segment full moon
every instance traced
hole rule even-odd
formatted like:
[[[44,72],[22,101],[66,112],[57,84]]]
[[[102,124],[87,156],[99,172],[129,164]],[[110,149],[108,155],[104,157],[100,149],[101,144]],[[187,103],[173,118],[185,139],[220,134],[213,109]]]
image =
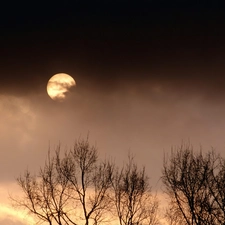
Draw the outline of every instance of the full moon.
[[[47,84],[47,92],[48,94],[53,100],[62,101],[66,98],[66,95],[72,87],[76,85],[76,83],[74,79],[69,75],[65,73],[60,73],[56,74],[50,78]]]

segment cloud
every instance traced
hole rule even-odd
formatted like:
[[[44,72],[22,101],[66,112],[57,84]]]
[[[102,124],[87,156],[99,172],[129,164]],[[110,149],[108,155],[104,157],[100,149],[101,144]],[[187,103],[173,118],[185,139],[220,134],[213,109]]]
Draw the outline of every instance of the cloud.
[[[222,151],[224,145],[222,136],[225,125],[224,117],[225,107],[221,100],[216,102],[206,99],[203,91],[193,93],[193,86],[190,93],[185,91],[181,88],[173,90],[169,84],[155,80],[152,84],[132,81],[122,84],[118,84],[117,89],[104,92],[103,90],[93,86],[83,87],[73,92],[69,99],[63,103],[55,102],[43,95],[17,96],[7,95],[1,96],[0,106],[1,118],[1,146],[0,150],[1,158],[5,160],[1,165],[1,176],[0,185],[5,181],[12,181],[28,167],[32,173],[38,171],[39,167],[44,164],[49,146],[53,150],[58,143],[62,142],[62,149],[72,147],[75,139],[86,136],[89,130],[91,144],[97,143],[100,158],[110,156],[119,164],[126,160],[129,149],[133,153],[138,164],[146,166],[146,171],[150,178],[150,183],[154,190],[160,187],[161,166],[164,152],[169,151],[172,145],[179,145],[182,140],[190,139],[191,143],[198,147],[201,143],[206,151],[212,146],[216,147]],[[7,215],[4,222],[12,223],[12,214],[8,214],[3,204],[0,214]],[[4,185],[4,189],[9,191],[11,185]],[[11,193],[20,193],[15,188]],[[2,193],[1,196],[7,196],[8,193]],[[7,209],[12,212],[12,208]]]
[[[0,196],[1,200],[0,207],[0,225],[31,225],[36,224],[33,222],[35,222],[33,218],[26,213],[23,209],[15,208],[13,207],[13,203],[9,198],[9,194],[14,197],[17,196],[21,196],[21,192],[18,187],[15,181],[9,182],[5,182],[1,181],[0,184]]]
[[[19,220],[15,220],[8,218],[0,220],[0,225],[7,225],[5,224],[10,225],[26,225],[26,223],[18,221]]]

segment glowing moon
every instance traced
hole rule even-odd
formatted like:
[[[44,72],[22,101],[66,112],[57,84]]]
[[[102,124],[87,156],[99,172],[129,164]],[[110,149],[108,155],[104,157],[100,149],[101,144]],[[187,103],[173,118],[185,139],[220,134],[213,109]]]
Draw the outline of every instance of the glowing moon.
[[[63,101],[66,97],[66,95],[72,87],[76,85],[76,83],[74,79],[69,75],[65,73],[60,73],[56,74],[50,78],[47,84],[47,92],[50,97],[54,100]]]

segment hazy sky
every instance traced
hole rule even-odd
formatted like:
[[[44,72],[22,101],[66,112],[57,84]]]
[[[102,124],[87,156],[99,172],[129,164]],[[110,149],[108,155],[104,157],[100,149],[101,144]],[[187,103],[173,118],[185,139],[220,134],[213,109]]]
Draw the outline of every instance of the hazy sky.
[[[18,193],[14,179],[27,168],[35,172],[44,162],[49,146],[52,150],[60,141],[63,148],[71,148],[76,138],[90,136],[90,142],[97,145],[101,157],[113,157],[120,163],[125,160],[129,151],[134,154],[139,165],[145,165],[153,187],[162,190],[157,182],[161,175],[163,153],[170,151],[171,146],[180,145],[182,141],[189,141],[198,149],[201,144],[206,151],[213,147],[223,154],[225,147],[224,133],[225,129],[225,13],[223,5],[192,3],[188,0],[181,3],[174,1],[139,1],[138,3],[109,1],[93,3],[88,2],[69,5],[65,3],[40,5],[6,5],[0,17],[0,76],[0,186],[0,211],[0,225],[20,225],[26,222],[18,222],[12,209],[8,208],[7,193]],[[46,87],[49,78],[57,72],[69,73],[76,81],[77,85],[65,102],[55,102],[47,96]]]

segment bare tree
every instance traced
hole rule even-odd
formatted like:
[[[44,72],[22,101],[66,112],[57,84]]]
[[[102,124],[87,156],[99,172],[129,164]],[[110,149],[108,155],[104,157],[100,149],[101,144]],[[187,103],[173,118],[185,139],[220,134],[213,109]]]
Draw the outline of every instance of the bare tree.
[[[133,157],[129,155],[128,162],[121,170],[118,167],[112,180],[113,195],[112,199],[115,207],[117,216],[119,220],[120,225],[139,225],[144,224],[149,225],[153,225],[157,224],[157,215],[158,203],[156,199],[152,194],[149,185],[149,180],[145,172],[145,168],[138,169],[137,165],[134,161]]]
[[[44,166],[40,170],[38,175],[32,175],[27,169],[22,177],[22,174],[17,180],[18,184],[24,193],[24,197],[22,199],[18,199],[12,198],[15,205],[20,206],[28,210],[28,212],[34,215],[41,221],[48,222],[49,225],[55,224],[55,223],[60,225],[65,224],[71,224],[76,225],[76,223],[70,220],[70,214],[69,195],[70,197],[69,188],[70,184],[69,184],[68,180],[61,176],[58,172],[55,166],[55,158],[50,158],[50,153]]]
[[[193,153],[193,147],[183,145],[174,151],[172,150],[170,157],[164,159],[163,174],[162,179],[166,192],[171,199],[170,210],[170,217],[175,218],[179,217],[183,219],[181,224],[196,225],[211,225],[224,224],[224,205],[223,203],[225,195],[224,184],[225,172],[223,164],[224,160],[218,155],[217,155],[212,151],[204,155],[201,151],[197,153]]]
[[[105,162],[97,163],[98,157],[96,148],[94,146],[90,146],[88,140],[82,140],[75,144],[74,149],[67,155],[66,155],[62,161],[58,155],[57,160],[57,164],[60,169],[60,173],[69,181],[71,185],[72,193],[76,193],[73,198],[76,203],[75,205],[79,205],[82,209],[83,216],[82,217],[85,221],[85,225],[88,225],[90,220],[96,224],[98,224],[104,220],[103,214],[107,212],[110,208],[110,204],[108,196],[109,190],[111,183],[112,170],[112,166],[109,162]]]
[[[37,175],[31,175],[28,169],[23,176],[21,176],[17,179],[18,183],[24,194],[23,198],[17,199],[13,198],[14,203],[18,206],[22,206],[41,221],[46,222],[50,225],[56,224],[61,225],[76,225],[82,223],[86,225],[91,221],[91,224],[100,224],[104,219],[104,215],[110,206],[110,202],[108,196],[109,189],[111,184],[112,167],[110,163],[106,162],[99,162],[96,147],[90,145],[88,139],[76,141],[73,150],[66,152],[63,155],[60,151],[60,146],[56,149],[54,157],[51,157],[49,152],[48,158],[43,168],[42,167]]]
[[[210,193],[212,196],[214,203],[214,207],[212,211],[211,209],[211,214],[212,214],[214,218],[215,224],[225,224],[225,161],[220,155],[216,155],[213,151],[210,155],[210,161],[209,172],[207,178],[207,183],[209,187]]]

